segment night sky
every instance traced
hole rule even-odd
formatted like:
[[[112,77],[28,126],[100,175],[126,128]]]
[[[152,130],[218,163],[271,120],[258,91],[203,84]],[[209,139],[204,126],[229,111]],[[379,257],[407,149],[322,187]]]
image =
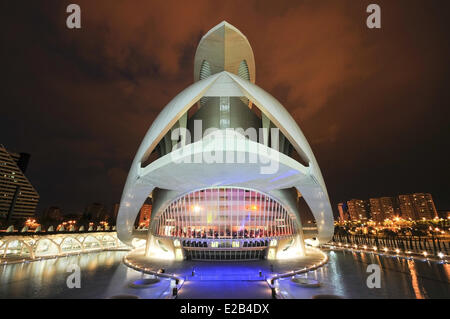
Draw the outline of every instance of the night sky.
[[[428,192],[433,195],[438,209],[450,209],[449,186],[450,175],[448,151],[450,146],[449,88],[450,44],[448,32],[450,1],[297,1],[157,1],[15,1],[2,1],[2,83],[0,117],[0,143],[11,151],[32,153],[27,175],[40,194],[39,213],[52,205],[60,206],[65,214],[80,212],[91,202],[101,202],[109,208],[119,201],[129,168],[142,139],[156,116],[175,95],[193,82],[193,61],[196,47],[202,35],[224,19],[246,34],[253,49],[256,61],[256,83],[277,98],[294,117],[310,143],[322,170],[334,211],[339,201],[416,192]],[[77,2],[82,8],[82,30],[66,29],[66,5]],[[366,7],[370,2],[381,5],[382,28],[378,30],[366,28]]]

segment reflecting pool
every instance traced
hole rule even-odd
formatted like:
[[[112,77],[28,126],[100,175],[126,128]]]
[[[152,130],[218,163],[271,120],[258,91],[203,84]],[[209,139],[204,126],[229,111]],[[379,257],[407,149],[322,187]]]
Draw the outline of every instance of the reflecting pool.
[[[278,285],[284,297],[289,298],[311,298],[316,295],[336,295],[345,298],[406,298],[410,299],[437,298],[450,298],[450,265],[431,261],[412,260],[393,256],[378,255],[371,253],[339,251],[329,251],[329,263],[323,267],[307,275],[308,278],[316,279],[321,283],[321,287],[315,288],[302,288],[288,278],[280,280]],[[381,266],[380,288],[368,288],[367,279],[373,272],[367,272],[368,264],[375,264]]]
[[[130,283],[142,277],[140,273],[125,266],[122,262],[123,257],[128,251],[103,251],[45,260],[9,265],[0,265],[0,298],[108,298],[119,295],[131,295],[143,298],[165,298],[170,292],[170,281],[165,279],[149,288],[139,289],[129,287]],[[68,288],[67,281],[69,276],[73,274],[72,265],[78,265],[80,270],[80,288]]]
[[[319,288],[304,288],[297,285],[288,278],[278,281],[278,287],[285,298],[311,298],[317,295],[336,295],[346,298],[450,298],[450,265],[428,261],[415,261],[402,258],[347,251],[329,251],[329,263],[316,271],[309,273],[308,277],[322,282]],[[140,273],[125,266],[122,262],[123,256],[129,252],[123,251],[105,251],[18,264],[0,265],[0,298],[108,298],[120,295],[131,295],[143,298],[167,298],[170,293],[170,280],[162,279],[150,287],[138,289],[130,287],[130,283],[143,277]],[[264,281],[237,280],[226,282],[228,277],[224,276],[221,284],[220,279],[212,284],[195,275],[196,281],[187,278],[184,296],[192,298],[203,298],[209,287],[220,286],[224,297],[237,296],[225,290],[238,290],[250,298],[270,298]],[[370,264],[378,264],[381,269],[381,288],[368,288],[366,281],[369,274],[366,267]],[[67,281],[72,272],[68,271],[74,265],[79,265],[81,288],[68,288]],[[207,272],[204,268],[208,268],[208,274],[214,271],[214,264],[198,262],[197,273]],[[258,277],[261,269],[266,276],[266,269],[259,267],[247,267],[248,271],[255,271],[254,277]],[[261,287],[264,291],[255,292],[255,287]],[[183,298],[183,287],[180,291],[180,298]],[[194,287],[196,291],[189,293]],[[205,278],[211,280],[205,273]],[[275,271],[279,268],[275,264]],[[242,269],[238,272],[242,275]]]

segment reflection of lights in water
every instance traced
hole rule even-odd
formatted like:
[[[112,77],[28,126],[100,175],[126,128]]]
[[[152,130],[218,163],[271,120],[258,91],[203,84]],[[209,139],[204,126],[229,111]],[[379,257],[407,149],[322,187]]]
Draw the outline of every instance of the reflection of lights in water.
[[[106,256],[105,265],[109,266],[113,265],[115,261],[114,256],[114,255],[110,253],[112,252],[107,252]]]
[[[69,274],[67,270],[68,265],[76,264],[80,266],[84,278],[88,278],[96,276],[98,272],[102,272],[111,268],[108,264],[119,264],[124,253],[114,252],[105,252],[103,253],[97,253],[83,254],[67,257],[48,259],[27,263],[15,264],[0,266],[0,298],[8,297],[13,298],[21,297],[22,298],[51,298],[67,292],[66,279]],[[111,281],[107,278],[99,281],[98,285],[108,285]],[[105,257],[101,260],[104,260],[105,264],[98,264],[98,257],[103,254]],[[89,269],[92,265],[92,261],[96,264],[94,269]],[[88,286],[94,283],[91,279],[89,282]],[[119,282],[118,287],[122,287]],[[70,292],[68,297],[70,299]],[[84,287],[82,282],[82,288]],[[101,298],[102,296],[96,296]]]
[[[445,275],[446,273],[447,278],[450,278],[450,264],[442,264],[442,265],[444,269]]]
[[[326,267],[320,267],[318,271],[320,272],[320,277],[323,278],[324,278],[324,268]]]
[[[334,255],[330,255],[330,260],[328,264],[327,265],[331,268],[329,273],[330,277],[331,281],[332,281],[336,288],[336,293],[340,295],[344,295],[345,285],[342,279],[344,279],[340,275],[342,272],[342,268],[341,270],[342,265],[339,261],[338,255],[332,254]]]
[[[100,255],[96,255],[98,256],[97,261],[99,264],[104,264],[106,259],[106,254],[98,254]]]
[[[364,263],[366,263],[366,254],[362,252],[360,253],[361,261]]]
[[[87,268],[87,269],[92,271],[96,269],[99,263],[97,259],[98,258],[90,258]],[[100,257],[99,255],[98,259]]]
[[[45,270],[43,270],[43,274],[45,278],[49,278],[53,277],[56,273],[56,270],[54,266],[55,262],[55,259],[50,259],[52,260],[45,260],[42,264],[43,266],[41,267]]]
[[[7,296],[14,297],[37,298],[50,298],[60,296],[68,298],[87,298],[91,297],[105,298],[120,294],[137,294],[141,297],[158,297],[163,288],[169,285],[168,281],[160,282],[161,286],[140,291],[130,290],[127,285],[132,281],[140,278],[141,274],[123,265],[120,259],[127,253],[123,252],[102,252],[85,254],[63,258],[43,260],[26,264],[19,264],[0,266],[0,298]],[[376,263],[383,267],[382,289],[373,289],[369,291],[364,284],[368,274],[365,271],[367,265],[354,261],[351,253],[343,251],[329,252],[329,263],[316,271],[308,273],[311,279],[315,278],[324,284],[319,291],[342,296],[362,298],[381,297],[403,298],[417,296],[439,298],[443,298],[442,293],[447,288],[441,283],[436,282],[436,286],[426,286],[427,292],[423,290],[422,277],[432,277],[438,279],[442,282],[447,282],[450,277],[450,265],[434,263],[430,261],[430,267],[425,263],[416,263],[402,259],[392,258],[369,254],[365,256],[368,263]],[[79,264],[82,272],[82,290],[69,290],[66,286],[66,279],[68,275],[65,268],[71,264]],[[289,285],[289,294],[294,295],[301,294],[305,297],[305,291]],[[88,269],[94,261],[98,266],[93,270]],[[100,295],[93,295],[95,290],[99,291]],[[91,287],[101,287],[101,289],[88,289]],[[16,282],[14,278],[22,278]],[[433,270],[439,269],[439,273]]]
[[[37,283],[41,284],[44,278],[48,280],[48,277],[46,276],[44,277],[45,265],[45,263],[33,263],[30,265],[31,269],[32,274],[33,272],[33,277],[35,277]]]
[[[91,254],[81,254],[79,260],[78,265],[79,265],[81,269],[86,268],[88,267],[89,261],[89,255]]]
[[[63,257],[61,258],[57,258],[56,260],[55,267],[57,272],[65,272],[69,263],[68,264],[68,259],[67,257]]]
[[[411,282],[415,295],[417,299],[424,299],[424,297],[421,292],[419,283],[417,275],[414,261],[410,260],[407,261],[407,262],[411,277]]]

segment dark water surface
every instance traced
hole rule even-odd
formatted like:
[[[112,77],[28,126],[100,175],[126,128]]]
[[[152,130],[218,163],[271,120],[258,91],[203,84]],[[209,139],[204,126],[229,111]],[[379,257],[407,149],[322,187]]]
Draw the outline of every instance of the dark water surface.
[[[168,293],[170,281],[164,279],[150,288],[138,289],[129,287],[129,283],[141,278],[141,274],[124,265],[121,259],[129,252],[123,251],[104,251],[33,262],[8,265],[0,265],[0,298],[107,298],[118,295],[133,295],[142,298],[162,298]],[[80,266],[80,277],[81,288],[67,288],[67,279],[73,273],[66,271],[74,264]]]
[[[319,280],[323,285],[318,288],[303,288],[298,286],[289,279],[279,280],[278,285],[282,294],[287,298],[310,298],[315,295],[324,294],[338,295],[345,298],[450,298],[450,265],[434,262],[409,260],[396,257],[380,256],[368,253],[329,251],[330,260],[328,264],[315,272],[311,272],[308,277]],[[148,288],[142,289],[131,288],[128,284],[142,277],[140,273],[123,265],[122,258],[128,252],[114,251],[107,251],[11,265],[0,265],[0,298],[107,298],[118,295],[133,295],[142,298],[165,298],[170,292],[170,281],[165,279]],[[264,281],[249,282],[236,280],[213,282],[207,280],[195,282],[188,280],[180,292],[180,297],[195,298],[213,297],[213,298],[237,296],[233,291],[239,291],[240,295],[257,298],[269,298],[269,291]],[[368,288],[366,282],[369,275],[366,271],[369,264],[378,264],[381,269],[381,288]],[[81,271],[81,288],[68,288],[66,281],[71,272],[67,271],[74,264],[79,266]],[[198,267],[198,273],[206,272]],[[208,294],[208,290],[214,290],[214,294]],[[208,268],[208,273],[214,270]]]
[[[310,298],[315,295],[324,294],[338,295],[344,298],[395,298],[399,299],[450,298],[450,265],[437,262],[405,259],[398,257],[382,256],[370,253],[364,253],[344,251],[329,251],[329,263],[316,271],[309,273],[308,278],[317,279],[322,285],[318,288],[301,288],[289,279],[279,280],[279,287],[286,298]],[[375,264],[380,266],[381,272],[381,288],[368,288],[367,279],[370,274],[367,270],[368,264]]]

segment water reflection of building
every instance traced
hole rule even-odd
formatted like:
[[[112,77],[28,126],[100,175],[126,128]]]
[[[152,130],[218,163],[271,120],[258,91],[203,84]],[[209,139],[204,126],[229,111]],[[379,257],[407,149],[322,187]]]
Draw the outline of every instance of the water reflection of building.
[[[16,153],[6,150],[4,146],[0,144],[0,220],[3,219],[7,224],[12,223],[16,223],[35,216],[35,212],[39,199],[39,195],[36,190],[25,175],[30,155],[25,153]]]

